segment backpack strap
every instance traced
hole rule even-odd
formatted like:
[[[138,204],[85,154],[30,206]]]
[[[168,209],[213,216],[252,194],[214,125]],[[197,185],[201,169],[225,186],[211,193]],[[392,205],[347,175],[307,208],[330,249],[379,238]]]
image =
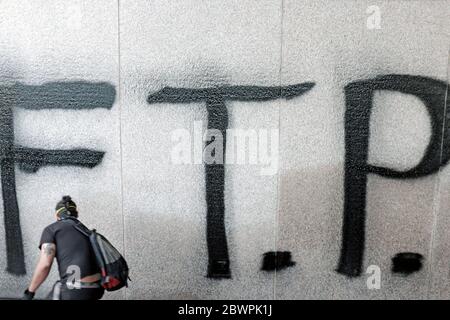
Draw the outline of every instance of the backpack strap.
[[[83,224],[77,219],[69,216],[65,217],[60,219],[62,220],[59,221],[67,222],[70,220],[74,221],[75,223],[73,226],[72,224],[73,228],[74,228],[85,236],[89,238],[92,232],[92,231]]]

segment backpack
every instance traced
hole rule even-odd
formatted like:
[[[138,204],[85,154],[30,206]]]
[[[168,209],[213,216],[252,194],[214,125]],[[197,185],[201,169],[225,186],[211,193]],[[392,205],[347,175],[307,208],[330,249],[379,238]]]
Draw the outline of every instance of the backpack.
[[[129,273],[129,269],[126,261],[117,249],[102,235],[94,229],[90,230],[77,219],[69,217],[65,217],[62,221],[70,219],[77,223],[73,227],[85,236],[88,237],[96,259],[97,264],[101,272],[101,284],[104,289],[108,291],[115,291],[120,289],[125,286],[128,287]]]

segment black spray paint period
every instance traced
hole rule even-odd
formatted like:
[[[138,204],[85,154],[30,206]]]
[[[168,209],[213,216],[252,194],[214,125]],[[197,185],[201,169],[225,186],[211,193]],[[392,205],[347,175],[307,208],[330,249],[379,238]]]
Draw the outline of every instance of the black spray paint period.
[[[279,87],[247,86],[227,86],[211,88],[198,89],[166,87],[148,97],[148,103],[181,103],[202,102],[206,103],[208,122],[207,128],[219,130],[223,137],[223,155],[225,159],[226,133],[228,126],[228,113],[225,101],[267,101],[281,98],[290,99],[300,96],[313,88],[314,83],[303,83],[299,84]],[[207,224],[206,229],[208,253],[208,269],[207,276],[211,278],[230,278],[231,274],[226,233],[224,221],[225,211],[224,196],[225,172],[223,163],[205,164],[205,173],[207,216]],[[214,140],[206,142],[206,147]]]
[[[422,268],[423,262],[422,264],[423,258],[421,254],[410,252],[402,252],[396,254],[392,259],[392,272],[401,274],[406,276],[418,271]]]
[[[290,267],[295,266],[296,262],[292,261],[292,256],[291,252],[287,251],[271,251],[264,253],[261,270],[266,271],[278,271]]]
[[[100,108],[111,109],[115,99],[115,88],[110,84],[103,82],[95,83],[83,81],[76,82],[56,82],[39,85],[25,85],[18,83],[11,86],[0,86],[0,166],[4,213],[7,260],[7,271],[13,274],[22,275],[26,273],[20,219],[16,191],[15,164],[18,164],[20,169],[30,172],[35,172],[44,166],[77,166],[91,168],[99,164],[102,160],[104,152],[86,149],[55,150],[39,149],[16,145],[14,141],[14,121],[13,112],[14,108],[21,108],[33,110],[52,109],[61,109],[76,110]]]

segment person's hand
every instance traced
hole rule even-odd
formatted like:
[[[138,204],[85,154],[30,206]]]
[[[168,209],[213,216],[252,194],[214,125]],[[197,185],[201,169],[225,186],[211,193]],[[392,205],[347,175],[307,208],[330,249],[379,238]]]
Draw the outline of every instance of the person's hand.
[[[31,292],[27,289],[26,289],[23,296],[22,300],[32,300],[34,298],[35,294],[34,292]]]

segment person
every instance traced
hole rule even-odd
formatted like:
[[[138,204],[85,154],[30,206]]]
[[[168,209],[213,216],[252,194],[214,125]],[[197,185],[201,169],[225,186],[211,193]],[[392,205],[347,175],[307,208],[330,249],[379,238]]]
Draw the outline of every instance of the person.
[[[23,299],[30,300],[34,298],[35,293],[48,276],[50,271],[55,257],[57,261],[60,279],[54,286],[52,292],[53,296],[53,300],[97,300],[101,299],[104,293],[104,289],[101,285],[101,279],[100,270],[97,264],[94,253],[88,238],[72,226],[77,223],[78,215],[77,206],[70,196],[65,196],[57,204],[55,209],[56,221],[45,228],[42,234],[39,246],[40,252],[40,257],[36,267],[29,287],[25,290]]]

